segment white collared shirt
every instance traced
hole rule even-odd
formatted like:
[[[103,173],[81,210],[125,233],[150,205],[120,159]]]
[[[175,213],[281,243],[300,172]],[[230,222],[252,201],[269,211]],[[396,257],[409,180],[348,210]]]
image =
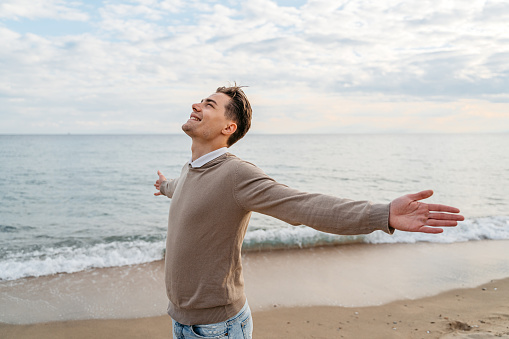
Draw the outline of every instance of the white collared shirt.
[[[226,153],[227,153],[228,149],[227,147],[223,147],[218,149],[204,155],[200,157],[194,161],[192,161],[192,157],[189,162],[189,163],[191,167],[196,168],[202,167],[202,166],[220,156]]]

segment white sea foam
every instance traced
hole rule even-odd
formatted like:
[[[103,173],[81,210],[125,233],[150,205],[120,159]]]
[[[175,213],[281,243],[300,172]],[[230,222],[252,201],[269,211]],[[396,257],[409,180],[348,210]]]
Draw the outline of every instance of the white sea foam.
[[[99,268],[121,266],[149,262],[162,259],[163,255],[164,242],[156,243],[152,243],[138,240],[131,242],[117,242],[98,244],[90,247],[82,248],[65,247],[59,248],[46,248],[44,252],[38,251],[27,253],[17,253],[9,255],[0,262],[0,280],[13,280],[26,277],[34,277],[54,274],[59,273],[69,273],[76,272],[92,268]]]
[[[357,242],[374,243],[405,243],[428,242],[447,243],[482,240],[498,240],[509,239],[509,216],[497,216],[495,217],[485,217],[470,219],[460,222],[458,226],[454,228],[445,228],[443,233],[439,234],[409,233],[397,231],[392,235],[382,232],[374,232],[370,234],[361,236],[340,236],[332,235],[320,232],[307,227],[281,227],[268,230],[257,230],[247,233],[244,244],[246,248],[253,248],[257,249],[291,247],[305,247],[329,244],[339,244]]]
[[[267,230],[263,229],[259,229],[248,232],[244,240],[244,249],[272,249],[298,247],[307,247],[324,245],[329,244],[341,244],[359,242],[363,242],[364,236],[360,235],[350,236],[339,236],[320,232],[308,227],[302,226],[295,227],[289,226],[282,226],[284,227],[272,228]]]
[[[426,242],[449,243],[482,240],[498,240],[509,239],[509,216],[497,216],[468,219],[455,228],[445,229],[444,233],[437,235],[417,233],[395,232],[392,236],[382,232],[375,232],[367,235],[351,236],[338,236],[317,231],[308,227],[300,226],[285,226],[274,228],[249,230],[246,235],[244,243],[244,250],[269,249],[318,246],[330,244],[341,244],[362,242],[375,244],[382,243],[405,243]],[[10,253],[0,261],[0,280],[11,280],[33,276],[41,276],[59,273],[70,273],[85,270],[91,268],[99,268],[129,265],[155,261],[163,258],[164,240],[152,242],[142,240],[106,243],[82,248],[73,247],[47,248],[42,251]]]
[[[444,228],[444,232],[440,234],[410,233],[396,231],[392,236],[381,232],[377,232],[370,234],[365,237],[365,241],[369,243],[406,243],[425,242],[448,243],[483,240],[498,240],[509,239],[509,216],[493,216],[491,217],[484,217],[469,219],[459,223],[457,227],[453,228]]]

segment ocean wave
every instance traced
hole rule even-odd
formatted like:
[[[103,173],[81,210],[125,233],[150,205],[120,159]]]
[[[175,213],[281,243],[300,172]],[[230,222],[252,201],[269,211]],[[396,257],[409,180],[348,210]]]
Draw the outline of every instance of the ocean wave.
[[[45,248],[37,251],[25,252],[7,253],[0,263],[0,280],[14,280],[27,277],[36,277],[61,273],[71,273],[81,271],[92,268],[100,268],[120,266],[144,263],[163,259],[164,240],[157,243],[138,240],[130,242],[114,242],[97,244],[93,246],[80,248],[75,246],[54,248],[54,247]]]
[[[257,229],[252,231],[248,231],[244,240],[243,249],[247,251],[254,250],[266,250],[290,248],[300,248],[330,245],[338,245],[343,244],[364,242],[364,235],[341,236],[320,232],[308,227],[302,226],[293,227],[289,226],[268,229]]]
[[[488,217],[482,217],[467,219],[465,221],[459,222],[457,227],[451,228],[444,228],[444,232],[440,234],[410,233],[396,231],[392,236],[381,232],[377,232],[370,234],[365,237],[365,242],[374,244],[381,243],[409,243],[424,242],[447,243],[486,240],[504,240],[509,239],[509,216],[492,216]]]
[[[468,219],[459,223],[457,227],[451,228],[444,228],[444,232],[440,234],[432,234],[401,232],[397,231],[392,235],[382,232],[375,232],[366,235],[348,236],[341,236],[333,235],[317,231],[308,227],[281,227],[264,230],[259,229],[247,233],[244,243],[245,250],[258,249],[269,249],[303,247],[307,247],[327,245],[337,245],[362,242],[363,243],[379,244],[384,243],[408,243],[425,242],[448,243],[483,240],[502,240],[509,239],[509,216],[491,216]]]
[[[137,264],[155,261],[163,258],[165,243],[164,238],[158,237],[134,238],[136,239],[111,238],[105,238],[105,243],[100,243],[93,245],[78,245],[42,248],[36,250],[5,253],[0,262],[0,280],[13,280],[28,277],[33,277],[63,273],[71,273],[93,268],[102,268]],[[438,235],[417,233],[396,232],[392,235],[381,232],[374,232],[368,235],[346,236],[338,236],[317,231],[308,227],[300,226],[296,227],[290,226],[273,227],[265,229],[249,229],[244,240],[243,250],[267,250],[289,248],[299,248],[330,245],[338,245],[354,243],[406,243],[425,242],[448,243],[482,240],[500,240],[509,239],[509,216],[492,216],[468,219],[462,222],[455,228],[446,228],[443,233]]]

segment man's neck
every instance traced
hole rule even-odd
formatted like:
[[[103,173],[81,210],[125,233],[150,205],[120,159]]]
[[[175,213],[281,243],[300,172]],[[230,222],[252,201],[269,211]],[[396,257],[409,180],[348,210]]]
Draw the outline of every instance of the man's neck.
[[[227,147],[227,145],[222,143],[205,143],[205,144],[197,142],[194,139],[191,147],[192,155],[192,161],[194,161],[199,158],[211,152],[224,147]]]

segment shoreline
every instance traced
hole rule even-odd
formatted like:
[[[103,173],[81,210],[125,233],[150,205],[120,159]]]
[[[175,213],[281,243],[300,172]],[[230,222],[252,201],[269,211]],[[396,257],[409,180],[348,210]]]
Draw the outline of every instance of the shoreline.
[[[280,339],[301,338],[438,338],[446,339],[459,338],[490,338],[509,337],[509,278],[500,280],[494,280],[478,287],[448,291],[434,296],[411,300],[401,300],[378,306],[354,307],[315,306],[311,307],[278,307],[262,311],[252,311],[255,327],[254,338]],[[72,337],[77,339],[94,337],[115,339],[119,338],[169,338],[171,331],[171,322],[168,316],[147,317],[149,318],[75,320],[24,325],[15,325],[0,323],[0,333],[3,338],[21,338],[60,339]]]
[[[271,331],[278,334],[275,338],[285,338],[286,333],[293,333],[291,325],[299,318],[298,333],[328,336],[352,332],[344,338],[364,337],[354,334],[367,330],[361,327],[363,320],[381,332],[387,325],[385,314],[401,314],[402,320],[395,320],[398,330],[405,324],[419,324],[418,329],[427,325],[415,317],[425,316],[431,330],[445,333],[443,327],[445,319],[436,318],[435,310],[443,309],[443,314],[457,310],[458,316],[448,318],[472,325],[509,323],[509,240],[498,240],[447,244],[429,243],[403,244],[356,244],[303,249],[254,252],[243,253],[243,261],[246,292],[255,320],[255,337],[271,338]],[[68,333],[72,328],[73,337],[91,337],[90,331],[104,331],[94,336],[115,338],[114,333],[124,333],[124,337],[168,337],[169,317],[165,315],[167,301],[164,285],[164,266],[162,261],[122,267],[96,269],[75,273],[0,282],[0,337],[32,338],[31,333],[42,338],[56,337],[56,333]],[[455,293],[461,296],[462,303],[448,304],[455,300]],[[415,306],[410,314],[406,305],[423,305],[429,306]],[[504,332],[500,324],[490,330]],[[362,314],[372,314],[369,319],[358,316]],[[471,313],[482,309],[485,315]],[[488,283],[485,291],[477,287]],[[390,328],[393,337],[399,331]],[[352,327],[356,322],[360,328]]]

